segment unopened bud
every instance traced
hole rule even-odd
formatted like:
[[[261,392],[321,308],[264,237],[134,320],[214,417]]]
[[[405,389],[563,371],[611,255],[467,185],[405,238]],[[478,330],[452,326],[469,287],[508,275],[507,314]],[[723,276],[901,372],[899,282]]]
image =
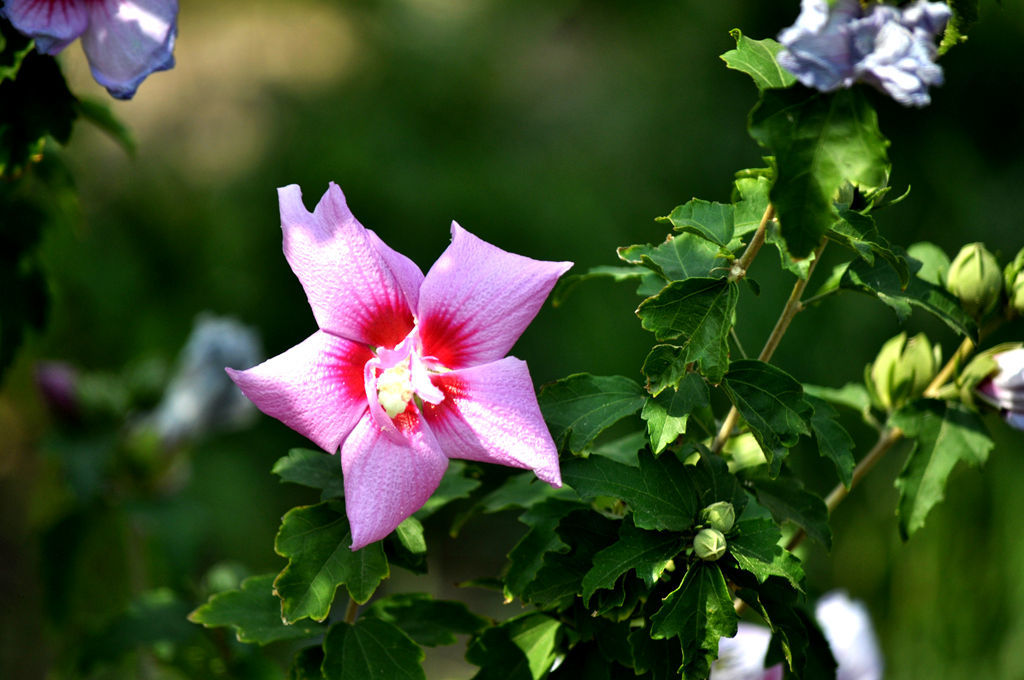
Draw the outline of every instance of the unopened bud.
[[[1013,310],[1016,314],[1024,314],[1024,248],[1017,253],[1013,261],[1004,269],[1004,284],[1007,296],[1009,308]]]
[[[991,311],[999,299],[1003,285],[1003,274],[995,257],[980,243],[972,243],[964,246],[950,265],[947,281],[947,289],[959,298],[965,311],[976,319]]]
[[[701,523],[724,534],[729,532],[732,528],[735,522],[735,510],[733,505],[726,501],[719,501],[708,506],[703,509],[700,517]]]
[[[715,561],[722,557],[726,551],[727,545],[725,537],[719,530],[712,528],[705,528],[696,535],[693,542],[693,547],[696,554],[699,558],[705,561]]]
[[[933,347],[924,334],[919,334],[907,340],[904,332],[884,343],[868,375],[869,384],[880,406],[887,411],[894,410],[911,400],[921,396],[939,369],[941,362],[941,347],[937,345]]]

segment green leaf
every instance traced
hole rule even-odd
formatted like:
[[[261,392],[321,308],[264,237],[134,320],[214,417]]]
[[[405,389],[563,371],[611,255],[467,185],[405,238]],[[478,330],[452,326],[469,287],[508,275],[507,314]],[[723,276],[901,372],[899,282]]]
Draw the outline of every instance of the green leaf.
[[[344,497],[343,478],[339,459],[322,451],[295,448],[290,450],[288,455],[275,462],[271,472],[280,477],[282,482],[289,482],[321,490],[321,501]]]
[[[645,431],[638,431],[598,445],[591,451],[591,455],[604,457],[632,467],[639,467],[638,453],[647,447],[648,441]]]
[[[832,537],[828,522],[829,514],[824,501],[818,496],[808,491],[795,479],[780,477],[776,479],[755,479],[754,485],[759,503],[770,511],[776,522],[791,521],[805,531],[807,535],[816,540],[830,550]]]
[[[556,496],[567,497],[572,496],[539,480],[534,473],[530,471],[511,475],[497,488],[479,500],[479,508],[486,513],[493,513],[516,508],[529,508],[546,499]]]
[[[588,605],[593,593],[599,589],[611,589],[622,574],[634,569],[637,576],[643,579],[648,588],[653,587],[672,559],[686,547],[685,542],[679,534],[644,531],[636,528],[632,521],[625,520],[621,523],[618,541],[594,555],[593,566],[585,575],[582,581],[582,594],[584,605]]]
[[[804,575],[800,562],[795,556],[778,545],[782,535],[774,521],[765,518],[744,520],[737,523],[736,529],[738,535],[728,538],[728,549],[740,568],[752,573],[760,583],[771,577],[778,576],[787,579],[794,588],[802,591],[802,583]]]
[[[744,36],[739,29],[731,29],[730,34],[736,42],[736,48],[725,53],[720,56],[728,68],[748,74],[754,81],[759,90],[778,88],[786,88],[796,83],[796,78],[777,63],[776,56],[782,47],[777,41],[771,39],[753,40]]]
[[[903,287],[909,282],[910,272],[905,256],[891,247],[887,240],[879,235],[873,217],[844,208],[839,214],[840,219],[834,223],[828,234],[830,239],[851,249],[869,265],[875,265],[875,257],[882,257],[896,272]]]
[[[570,460],[562,464],[562,479],[586,500],[605,495],[621,499],[631,508],[636,526],[642,529],[678,531],[685,531],[692,526],[698,507],[699,492],[694,480],[695,473],[692,466],[685,466],[671,454],[658,457],[641,452],[638,469],[599,457]]]
[[[482,634],[471,641],[466,653],[467,661],[482,668],[472,680],[541,680],[550,669],[556,658],[561,625],[558,621],[539,613],[532,613],[506,621],[499,626],[486,629]]]
[[[867,413],[871,407],[870,397],[864,385],[859,383],[848,383],[840,388],[832,388],[804,383],[805,396],[850,408],[862,413]]]
[[[683,348],[673,345],[659,344],[654,346],[647,356],[642,367],[642,373],[647,377],[646,390],[655,397],[662,393],[666,388],[678,386],[690,373]]]
[[[643,405],[645,399],[643,389],[634,381],[621,376],[596,376],[581,372],[541,387],[538,399],[542,413],[559,448],[567,448],[573,453],[581,452],[604,430],[620,420],[637,412]]]
[[[755,438],[769,460],[777,467],[787,449],[795,445],[800,435],[809,435],[808,420],[813,412],[812,406],[804,399],[802,385],[788,374],[773,365],[757,360],[741,360],[732,363],[722,383],[723,389],[750,427]]]
[[[556,529],[562,518],[571,512],[583,507],[579,504],[556,499],[550,499],[535,504],[519,517],[519,521],[530,528],[509,553],[504,580],[504,592],[507,599],[523,595],[543,564],[545,554],[554,551],[568,551],[569,547],[558,535]]]
[[[361,618],[371,617],[380,619],[396,626],[418,644],[428,646],[450,645],[455,643],[457,634],[475,634],[487,625],[487,621],[469,611],[465,604],[459,602],[436,600],[429,595],[420,593],[398,593],[375,601],[372,605],[362,612]]]
[[[667,281],[680,281],[692,278],[704,278],[712,276],[715,269],[727,267],[727,261],[723,255],[720,248],[705,239],[686,232],[670,236],[659,246],[645,245],[634,245],[618,249],[618,257],[624,261],[646,267]]]
[[[859,260],[850,263],[840,279],[840,288],[873,295],[893,309],[902,322],[909,314],[912,305],[926,310],[940,319],[957,332],[976,340],[978,331],[975,322],[963,309],[958,299],[944,289],[912,274],[906,287],[902,286],[898,274],[887,261],[878,260],[873,266]]]
[[[534,580],[524,592],[523,599],[546,609],[563,609],[571,605],[579,595],[584,577],[591,568],[597,553],[617,540],[618,528],[621,522],[609,519],[598,513],[587,509],[574,511],[561,519],[556,530],[562,541],[569,549],[564,552],[550,552],[544,556],[543,565],[538,571]],[[623,603],[620,598],[610,606],[617,607]]]
[[[937,286],[944,287],[951,262],[949,257],[938,245],[928,242],[917,242],[907,247],[907,255],[920,263],[920,267],[916,272],[918,276],[928,282]]]
[[[323,680],[323,675],[321,669],[324,656],[322,646],[318,645],[307,647],[298,651],[294,657],[288,673],[287,680]]]
[[[722,248],[726,248],[733,239],[734,226],[733,217],[733,206],[729,204],[714,203],[695,198],[685,204],[677,207],[666,218],[674,227],[676,231],[692,233],[717,245]]]
[[[805,397],[814,410],[810,423],[821,456],[830,459],[835,466],[838,478],[848,490],[852,481],[852,474],[855,464],[853,453],[854,440],[838,421],[838,414],[825,400],[807,395],[805,386]],[[870,405],[866,403],[862,413],[867,413]],[[863,394],[864,399],[868,399],[866,390]]]
[[[677,389],[669,389],[654,397],[648,399],[641,413],[641,417],[647,424],[652,449],[657,455],[679,436],[685,432],[689,416],[694,410],[709,406],[709,396],[707,386],[703,379],[695,373],[689,373],[684,376]]]
[[[641,627],[632,631],[627,637],[633,661],[633,667],[637,675],[643,675],[644,680],[678,680],[680,676],[679,670],[682,664],[682,652],[681,645],[675,640],[655,640],[650,637],[648,630]]]
[[[350,550],[351,535],[343,506],[333,500],[316,505],[293,508],[284,517],[275,541],[275,551],[290,561],[274,582],[274,588],[281,600],[281,616],[291,623],[307,617],[321,622],[329,615],[337,586],[345,585],[352,599],[361,604],[369,600],[379,584],[389,575],[389,567],[380,542],[373,543],[357,551]]]
[[[769,177],[762,175],[755,176],[738,176],[734,183],[734,223],[735,235],[742,236],[757,230],[770,201],[769,198],[772,182]]]
[[[427,680],[421,665],[425,655],[421,648],[393,624],[377,618],[361,618],[353,625],[342,622],[332,626],[323,643],[324,659],[322,666],[323,677],[327,680],[364,680],[375,678],[391,680]]]
[[[0,85],[6,80],[14,80],[25,57],[32,49],[34,45],[32,40],[26,37],[14,29],[9,22],[0,19]]]
[[[123,148],[127,154],[134,155],[136,146],[131,130],[115,116],[108,105],[103,101],[90,97],[85,97],[75,101],[75,109],[78,116],[92,123],[108,135]]]
[[[644,271],[635,267],[613,266],[596,266],[581,274],[576,274],[562,277],[556,285],[551,295],[551,301],[554,308],[562,305],[581,283],[597,279],[610,279],[615,283],[640,279],[644,275]]]
[[[900,495],[897,511],[901,535],[905,540],[924,525],[926,517],[932,508],[944,498],[945,486],[954,467],[962,460],[973,466],[980,466],[986,461],[989,453],[994,446],[979,417],[958,404],[933,401],[921,401],[910,405],[893,414],[890,424],[901,429],[915,445],[895,483]]]
[[[281,602],[274,592],[274,574],[249,577],[242,583],[240,589],[217,593],[188,616],[189,621],[208,627],[220,627],[229,626],[235,629],[238,641],[263,645],[280,640],[310,637],[323,634],[325,626],[309,621],[301,621],[290,625],[283,622],[281,615]]]
[[[458,460],[450,460],[448,467],[438,487],[421,509],[415,513],[415,517],[420,520],[425,519],[450,502],[463,498],[467,498],[482,483],[478,480],[466,476],[467,464]]]
[[[80,642],[81,653],[78,659],[78,666],[82,674],[74,677],[97,677],[93,670],[100,666],[121,660],[125,655],[141,649],[157,647],[185,647],[197,643],[202,636],[201,631],[186,620],[189,608],[170,588],[160,588],[139,593],[121,614],[98,629],[85,636]]]
[[[814,250],[836,219],[833,196],[843,182],[848,181],[865,189],[882,187],[887,183],[889,168],[886,150],[888,143],[879,130],[875,112],[860,89],[845,89],[829,94],[816,93],[809,95],[802,89],[766,90],[750,115],[749,131],[752,137],[774,156],[777,174],[771,194],[785,240],[793,257],[804,257]]]
[[[426,553],[427,547],[425,542],[423,525],[414,516],[410,516],[398,525],[395,530],[397,538],[403,547],[411,553],[415,555],[421,555]]]
[[[732,597],[721,571],[716,564],[697,563],[687,571],[680,586],[665,598],[660,608],[651,618],[651,638],[679,637],[683,648],[683,672],[686,678],[706,678],[710,670],[710,664],[718,656],[718,644],[720,637],[733,637],[738,631],[738,618],[733,606]]]
[[[940,56],[946,52],[952,47],[967,40],[967,32],[978,19],[978,12],[979,0],[949,0],[947,3],[952,11],[952,16],[946,26],[944,35],[938,49],[938,53]]]
[[[728,334],[731,327],[738,297],[738,286],[723,279],[693,278],[672,283],[657,295],[642,302],[637,311],[644,328],[653,332],[659,341],[680,340],[684,363],[697,362],[706,378],[715,385],[720,381],[728,368]]]

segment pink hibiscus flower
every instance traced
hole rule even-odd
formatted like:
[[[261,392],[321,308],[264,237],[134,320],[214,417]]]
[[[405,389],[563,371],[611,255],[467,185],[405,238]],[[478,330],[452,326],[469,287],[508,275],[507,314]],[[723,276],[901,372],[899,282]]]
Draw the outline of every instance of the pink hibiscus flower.
[[[505,356],[539,310],[555,282],[573,263],[539,261],[506,252],[477,238],[452,222],[452,243],[425,276],[411,260],[388,247],[374,232],[366,229],[351,214],[341,190],[333,182],[311,215],[304,207],[298,185],[279,189],[285,256],[303,286],[320,330],[284,353],[246,371],[227,370],[232,378],[260,410],[293,428],[330,453],[340,451],[353,551],[383,538],[426,502],[438,485],[451,457],[533,469],[539,478],[557,487],[561,485],[556,448],[541,415],[525,361]]]
[[[176,33],[178,6],[177,0],[4,0],[0,15],[5,16],[18,31],[34,39],[39,53],[55,55],[80,36],[94,79],[118,99],[130,99],[143,80],[152,72],[174,67],[173,49]]]

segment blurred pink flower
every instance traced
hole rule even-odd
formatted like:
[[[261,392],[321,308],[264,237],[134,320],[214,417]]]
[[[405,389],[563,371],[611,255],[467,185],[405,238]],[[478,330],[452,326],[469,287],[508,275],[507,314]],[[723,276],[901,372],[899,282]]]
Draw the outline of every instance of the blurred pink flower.
[[[539,261],[502,251],[452,223],[452,242],[425,276],[411,260],[388,247],[374,232],[366,229],[351,214],[341,190],[333,182],[311,215],[303,205],[298,185],[278,189],[286,259],[303,286],[320,330],[298,345],[250,370],[227,372],[260,410],[293,428],[332,454],[340,448],[347,511],[355,550],[384,537],[426,502],[438,485],[451,457],[531,469],[552,486],[561,486],[556,448],[542,418],[525,361],[505,356],[539,310],[551,288],[572,263]]]
[[[993,354],[991,358],[995,361],[998,367],[998,372],[982,381],[977,388],[977,393],[983,400],[1001,410],[1007,423],[1015,428],[1024,430],[1024,347]]]
[[[174,66],[173,49],[176,35],[178,6],[177,0],[6,0],[0,14],[5,16],[18,31],[34,39],[37,49],[44,54],[55,55],[80,36],[94,79],[118,99],[130,99],[143,81],[151,72],[170,69]]]

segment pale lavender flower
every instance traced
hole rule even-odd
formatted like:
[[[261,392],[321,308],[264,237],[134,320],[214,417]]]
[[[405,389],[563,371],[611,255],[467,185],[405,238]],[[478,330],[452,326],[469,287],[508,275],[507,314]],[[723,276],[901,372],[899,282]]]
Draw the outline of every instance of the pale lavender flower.
[[[816,604],[815,615],[837,663],[837,680],[881,680],[883,672],[882,657],[867,610],[862,603],[852,600],[843,592],[834,591],[824,595]],[[783,673],[781,663],[765,669],[764,662],[771,638],[771,632],[763,626],[740,622],[737,635],[732,638],[721,638],[719,645],[719,658],[712,666],[710,680],[781,680]]]
[[[170,69],[174,66],[173,50],[177,26],[178,0],[5,0],[0,15],[6,17],[18,31],[34,39],[39,52],[51,55],[57,54],[80,36],[94,79],[118,99],[130,99],[143,81],[151,72]]]
[[[203,314],[199,316],[178,360],[178,365],[160,402],[152,413],[144,419],[142,426],[155,432],[163,446],[171,448],[214,432],[238,428],[248,424],[255,414],[252,405],[224,373],[223,365],[253,366],[263,358],[261,343],[255,331],[234,319]]]
[[[803,0],[800,14],[794,25],[780,32],[779,39],[783,46],[777,57],[778,63],[791,72],[806,86],[825,91],[851,86],[855,81],[866,82],[887,93],[903,105],[923,106],[930,103],[928,87],[943,83],[943,71],[934,61],[937,53],[933,38],[943,29],[951,14],[946,4],[921,0],[901,10],[884,4],[873,4],[866,13],[858,0],[838,0],[830,7],[827,0]]]
[[[1015,428],[1024,430],[1024,347],[994,354],[991,358],[996,362],[999,371],[987,378],[978,385],[976,392],[980,398],[1000,410],[1008,424]]]
[[[366,229],[353,216],[340,189],[332,183],[312,214],[304,207],[298,185],[279,189],[285,256],[303,286],[320,330],[298,345],[250,370],[227,372],[259,409],[298,431],[331,454],[340,451],[353,551],[383,538],[427,501],[440,481],[451,457],[533,469],[539,478],[557,487],[561,485],[557,451],[543,420],[525,361],[505,356],[539,310],[557,280],[572,263],[539,261],[508,253],[473,236],[452,222],[452,242],[425,276],[411,260],[388,247],[374,232]]]

